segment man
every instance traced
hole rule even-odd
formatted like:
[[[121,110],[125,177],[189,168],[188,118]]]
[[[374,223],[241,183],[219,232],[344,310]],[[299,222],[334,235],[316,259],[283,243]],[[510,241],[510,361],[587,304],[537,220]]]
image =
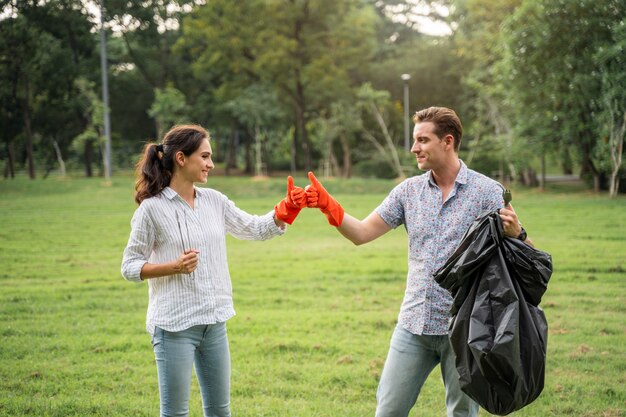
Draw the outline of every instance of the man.
[[[462,132],[461,122],[453,109],[433,107],[415,113],[414,142],[411,151],[415,155],[419,169],[427,172],[421,175],[407,179],[393,189],[381,205],[362,221],[345,213],[340,205],[309,172],[311,184],[307,190],[308,206],[319,208],[342,235],[357,245],[369,242],[404,223],[409,238],[408,271],[406,291],[378,387],[376,417],[405,417],[414,405],[424,382],[436,365],[440,364],[446,395],[447,416],[477,416],[479,406],[461,391],[453,352],[447,336],[452,296],[434,281],[433,275],[453,253],[468,227],[482,212],[500,209],[505,235],[526,240],[526,234],[521,227],[513,207],[509,205],[504,208],[501,184],[466,167],[458,155]]]

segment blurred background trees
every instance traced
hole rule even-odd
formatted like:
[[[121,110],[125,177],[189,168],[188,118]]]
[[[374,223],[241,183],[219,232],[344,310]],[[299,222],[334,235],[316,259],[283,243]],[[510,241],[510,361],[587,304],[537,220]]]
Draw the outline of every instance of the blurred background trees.
[[[502,180],[543,187],[547,175],[575,174],[597,189],[609,189],[613,195],[626,187],[623,163],[626,104],[626,6],[624,0],[473,0],[248,0],[241,2],[225,0],[105,0],[105,18],[107,34],[113,159],[113,170],[130,170],[144,142],[158,139],[173,123],[190,122],[202,124],[211,132],[218,165],[226,174],[321,171],[324,175],[398,177],[417,174],[414,160],[404,147],[403,88],[409,88],[409,114],[433,104],[455,108],[466,127],[460,156],[473,168]],[[0,163],[5,179],[21,171],[33,178],[67,170],[96,175],[103,173],[101,80],[99,62],[99,2],[85,0],[1,0],[0,9]],[[410,80],[402,81],[401,74],[410,74]]]

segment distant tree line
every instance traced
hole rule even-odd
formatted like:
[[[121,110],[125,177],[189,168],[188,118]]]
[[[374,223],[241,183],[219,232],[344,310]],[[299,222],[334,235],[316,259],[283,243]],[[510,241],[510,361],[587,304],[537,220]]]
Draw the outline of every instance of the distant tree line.
[[[393,0],[142,0],[105,0],[105,27],[107,31],[113,160],[114,169],[131,169],[144,142],[156,140],[174,123],[200,123],[211,132],[217,161],[223,164],[226,173],[269,174],[276,171],[321,171],[323,175],[397,177],[416,174],[414,159],[404,148],[403,92],[406,84],[410,92],[410,113],[431,105],[448,106],[458,111],[466,127],[461,157],[473,168],[500,178],[542,187],[550,164],[558,163],[560,173],[579,175],[597,190],[608,189],[614,195],[626,185],[623,163],[626,114],[626,8],[624,0]],[[82,169],[87,176],[103,174],[103,142],[98,3],[85,0],[0,0],[0,166],[6,179],[23,169],[32,178],[52,172]],[[424,30],[424,19],[449,25],[450,35],[427,35]],[[402,81],[401,74],[410,74],[410,80]]]

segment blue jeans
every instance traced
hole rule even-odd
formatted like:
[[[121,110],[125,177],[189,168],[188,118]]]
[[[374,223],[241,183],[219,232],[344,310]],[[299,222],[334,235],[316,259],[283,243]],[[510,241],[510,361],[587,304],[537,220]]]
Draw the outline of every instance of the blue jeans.
[[[204,417],[230,417],[230,355],[225,322],[212,325],[200,325],[178,332],[169,332],[156,327],[152,340],[153,348],[157,365],[161,416],[187,416],[189,412],[189,402],[192,368],[194,364],[202,398]]]
[[[448,417],[477,417],[479,406],[460,390],[459,377],[455,364],[455,357],[447,335],[440,336],[422,335],[415,335],[407,331],[398,325],[395,329],[391,341],[390,347],[378,387],[376,417],[406,417],[416,402],[422,387],[428,376],[437,364],[441,364],[441,370],[446,393],[446,405]]]

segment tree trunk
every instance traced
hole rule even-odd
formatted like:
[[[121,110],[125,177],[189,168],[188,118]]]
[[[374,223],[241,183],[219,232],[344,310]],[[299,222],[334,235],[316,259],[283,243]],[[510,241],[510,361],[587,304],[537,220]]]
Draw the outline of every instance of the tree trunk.
[[[583,156],[581,170],[581,178],[589,175],[593,177],[593,188],[594,192],[599,193],[600,191],[600,178],[599,173],[595,167],[592,160],[590,156],[589,156],[591,151],[587,145],[588,144],[583,144],[582,149]]]
[[[253,165],[253,160],[252,141],[250,137],[246,133],[245,144],[245,173],[248,175],[252,175],[254,171]]]
[[[610,138],[610,149],[612,170],[610,180],[609,193],[610,197],[616,197],[619,191],[619,184],[620,182],[619,173],[622,163],[624,142],[625,138],[624,138],[626,131],[626,112],[624,112],[621,122],[621,126],[617,125],[613,122],[611,127]]]
[[[546,189],[546,156],[545,152],[541,152],[541,173],[539,176],[539,189],[542,191]]]
[[[29,179],[36,179],[33,154],[33,135],[31,127],[30,108],[26,100],[26,99],[21,100],[23,118],[25,131],[26,141],[27,163],[28,167]]]
[[[262,154],[261,132],[257,121],[255,125],[254,137],[255,155],[255,176],[262,176],[266,175],[263,162]]]
[[[294,127],[294,129],[293,138],[291,143],[290,162],[291,175],[294,176],[296,175],[297,165],[297,154],[298,132],[298,124],[296,123]]]
[[[569,175],[573,174],[573,164],[569,147],[567,146],[563,146],[562,151],[562,155],[561,162],[562,170],[564,175]]]
[[[59,163],[61,177],[65,177],[66,175],[66,169],[65,165],[60,148],[57,141],[53,138],[52,141],[55,151],[58,163]]]
[[[404,179],[405,177],[404,173],[401,166],[397,150],[389,133],[386,125],[381,113],[379,111],[375,104],[371,101],[370,107],[380,127],[384,137],[392,159],[393,165],[397,172],[398,178]]]
[[[329,157],[330,160],[331,170],[333,173],[333,175],[336,175],[340,173],[340,168],[335,154],[332,149],[331,149]]]
[[[236,124],[234,121],[231,124],[231,129],[228,141],[227,152],[225,164],[225,174],[230,176],[230,169],[237,169],[236,158],[236,154],[239,136]]]
[[[85,174],[86,177],[92,177],[93,175],[92,167],[93,159],[93,141],[89,140],[85,142],[84,154]]]
[[[7,161],[5,166],[4,177],[5,179],[9,177],[9,175],[12,179],[15,178],[15,172],[14,159],[15,161],[13,143],[9,142],[8,144],[7,142]]]
[[[306,107],[305,102],[304,89],[300,81],[297,81],[296,114],[298,129],[302,142],[302,148],[304,155],[305,172],[311,171],[311,146],[306,127],[307,123],[306,114],[305,115]]]
[[[340,135],[340,140],[343,153],[343,178],[350,178],[351,176],[352,170],[351,151],[348,140],[344,134]]]

